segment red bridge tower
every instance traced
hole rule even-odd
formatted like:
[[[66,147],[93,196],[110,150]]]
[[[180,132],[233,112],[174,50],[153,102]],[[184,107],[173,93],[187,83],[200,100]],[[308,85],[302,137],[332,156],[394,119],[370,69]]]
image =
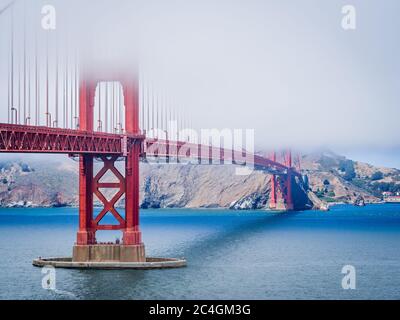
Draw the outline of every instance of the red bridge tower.
[[[278,178],[275,174],[271,176],[271,185],[269,207],[273,210],[282,210],[289,211],[294,210],[294,207],[292,193],[292,181],[293,173],[292,162],[292,158],[291,151],[289,150],[283,154],[284,160],[284,164],[287,168],[287,175],[280,175]],[[274,151],[271,156],[270,160],[277,162],[276,152]]]
[[[136,76],[132,76],[133,72],[121,73],[116,76],[115,72],[110,73],[88,72],[83,71],[81,75],[80,90],[79,130],[89,133],[94,132],[94,113],[96,90],[99,83],[103,81],[116,81],[120,83],[123,89],[125,112],[125,132],[121,136],[121,140],[126,147],[124,151],[125,165],[125,177],[114,165],[119,156],[91,153],[87,153],[79,155],[79,229],[73,255],[73,262],[98,261],[146,262],[144,244],[142,242],[139,224],[139,160],[144,139],[139,127],[139,108],[138,81]],[[122,244],[97,244],[96,235],[97,230],[121,230],[123,234]],[[94,193],[104,205],[101,211],[95,218],[93,207],[93,197]],[[102,220],[110,212],[119,223],[115,225],[101,224]],[[110,170],[119,182],[101,182],[102,177]],[[101,190],[109,188],[119,190],[112,199],[108,200]],[[116,204],[125,193],[125,213],[121,214],[116,208]],[[94,158],[103,162],[103,168],[94,176]]]

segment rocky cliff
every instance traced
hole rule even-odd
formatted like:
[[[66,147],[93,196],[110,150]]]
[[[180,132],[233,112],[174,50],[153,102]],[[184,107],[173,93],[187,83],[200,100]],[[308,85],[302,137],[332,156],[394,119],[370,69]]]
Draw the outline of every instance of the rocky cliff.
[[[270,176],[260,171],[255,171],[247,176],[236,176],[234,166],[165,165],[153,164],[141,164],[141,170],[140,203],[142,208],[229,208],[238,210],[259,209],[267,209],[270,190]],[[69,159],[69,161],[56,163],[11,161],[2,164],[0,168],[0,178],[3,182],[0,188],[0,205],[4,207],[22,207],[77,206],[78,176],[77,163]],[[312,208],[312,204],[307,196],[307,191],[300,179],[295,178],[293,191],[296,195],[295,207],[300,210]],[[106,175],[103,181],[113,182],[112,175]],[[113,194],[113,189],[106,194],[109,199]],[[119,204],[123,205],[123,197]],[[94,203],[99,204],[97,198]],[[121,165],[119,170],[123,170]]]

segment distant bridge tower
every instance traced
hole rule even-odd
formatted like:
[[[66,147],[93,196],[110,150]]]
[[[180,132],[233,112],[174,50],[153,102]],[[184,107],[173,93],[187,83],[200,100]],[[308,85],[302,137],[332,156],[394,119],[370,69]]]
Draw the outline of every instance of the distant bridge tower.
[[[291,150],[286,150],[283,154],[284,165],[288,168],[286,175],[280,175],[278,178],[275,174],[271,176],[271,186],[270,195],[269,206],[271,210],[282,210],[289,211],[294,210],[293,196],[292,191],[292,180],[293,176],[292,159]],[[270,160],[276,162],[277,160],[276,152],[274,151],[271,155]]]
[[[139,224],[139,159],[143,142],[145,138],[141,133],[139,126],[139,106],[138,79],[133,69],[123,72],[91,70],[83,69],[80,76],[80,90],[79,131],[94,132],[94,114],[96,90],[100,82],[119,82],[123,89],[123,100],[125,108],[125,131],[121,136],[121,140],[124,147],[125,175],[118,171],[114,164],[118,157],[114,155],[98,155],[94,153],[86,153],[79,156],[79,229],[76,243],[74,247],[73,262],[87,261],[145,262],[145,248],[142,242]],[[97,230],[121,230],[123,235],[122,244],[108,245],[96,243],[96,234]],[[94,193],[104,205],[101,211],[95,218],[93,210],[93,197]],[[116,225],[101,224],[102,220],[110,212],[119,223]],[[116,208],[116,204],[125,193],[125,215],[119,213]],[[108,200],[101,190],[106,188],[119,190],[112,199]],[[118,182],[102,182],[101,180],[109,170],[113,173]],[[103,168],[94,176],[94,158],[103,161]]]

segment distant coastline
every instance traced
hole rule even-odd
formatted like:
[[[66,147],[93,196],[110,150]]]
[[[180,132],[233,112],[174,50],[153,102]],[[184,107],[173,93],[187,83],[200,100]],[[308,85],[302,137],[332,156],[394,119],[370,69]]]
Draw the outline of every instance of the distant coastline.
[[[249,177],[239,177],[234,174],[235,166],[173,166],[141,164],[140,206],[144,209],[172,208],[205,209],[267,210],[270,188],[270,175],[260,171],[254,171]],[[383,193],[400,191],[400,170],[396,169],[375,167],[371,165],[347,159],[331,152],[307,154],[301,157],[302,174],[305,178],[304,192],[308,192],[308,200],[303,197],[303,203],[310,201],[309,209],[324,209],[340,204],[352,204],[358,199],[366,204],[383,202]],[[47,163],[37,160],[0,160],[0,208],[37,208],[78,207],[78,172],[77,163],[68,159],[64,161]],[[95,199],[94,206],[100,206],[99,200]],[[123,207],[123,197],[118,205]]]

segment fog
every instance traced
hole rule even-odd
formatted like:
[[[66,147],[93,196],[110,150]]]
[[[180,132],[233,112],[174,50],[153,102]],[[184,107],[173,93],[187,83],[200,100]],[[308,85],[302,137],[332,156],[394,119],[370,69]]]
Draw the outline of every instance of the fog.
[[[400,10],[400,2],[387,0],[351,1],[357,11],[357,26],[355,30],[344,30],[341,25],[343,15],[341,11],[347,1],[277,0],[250,0],[246,1],[232,0],[147,0],[89,1],[27,1],[34,11],[42,4],[53,4],[57,11],[57,28],[68,30],[69,38],[77,43],[81,52],[95,68],[106,64],[131,68],[138,64],[141,74],[191,115],[195,128],[255,128],[257,148],[290,147],[309,149],[321,147],[337,150],[351,150],[396,149],[399,145],[397,138],[399,131],[399,56],[398,33],[400,21],[396,15]],[[7,33],[7,25],[2,25],[1,36]],[[6,101],[4,89],[0,95],[1,101]],[[0,0],[0,8],[9,1]]]

